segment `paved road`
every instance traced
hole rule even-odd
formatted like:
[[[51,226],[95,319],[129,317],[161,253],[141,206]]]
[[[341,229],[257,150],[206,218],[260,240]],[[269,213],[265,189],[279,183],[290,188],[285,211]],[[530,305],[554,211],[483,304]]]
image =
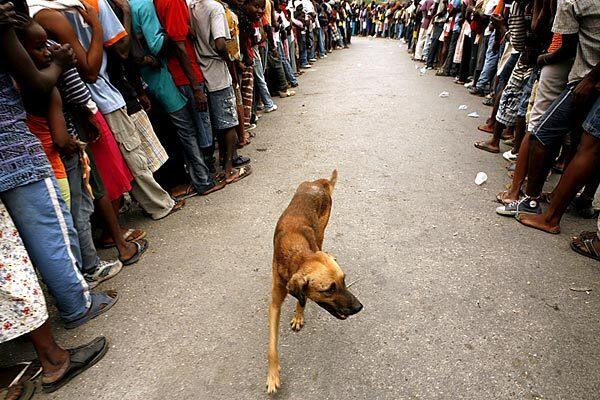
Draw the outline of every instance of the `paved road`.
[[[311,303],[307,309],[307,324],[301,333],[293,333],[286,327],[294,306],[289,299],[284,306],[281,345],[283,385],[276,399],[594,399],[600,392],[600,267],[568,250],[568,235],[595,224],[567,217],[563,225],[564,235],[552,236],[528,230],[511,220],[495,216],[493,196],[507,181],[501,158],[475,150],[471,142],[484,136],[474,129],[490,110],[446,78],[422,77],[405,52],[394,41],[357,39],[351,50],[336,52],[303,76],[298,96],[279,101],[280,111],[262,119],[255,144],[246,152],[254,158],[255,175],[209,198],[192,198],[185,210],[159,223],[144,222],[152,248],[141,264],[127,269],[105,287],[119,288],[123,299],[109,314],[72,333],[57,331],[63,343],[74,344],[102,333],[111,338],[111,350],[102,362],[59,392],[39,399],[157,400],[162,399],[265,399],[267,323],[273,228],[300,181],[326,176],[337,166],[340,174],[324,248],[336,256],[351,281],[358,279],[353,289],[366,307],[359,315],[340,322]],[[491,178],[482,188],[472,183],[477,171],[486,171]],[[571,291],[569,287],[590,287],[590,294]],[[469,111],[479,111],[480,119],[466,118]],[[451,92],[447,99],[437,95],[444,90]],[[462,103],[470,106],[466,112],[457,109]]]

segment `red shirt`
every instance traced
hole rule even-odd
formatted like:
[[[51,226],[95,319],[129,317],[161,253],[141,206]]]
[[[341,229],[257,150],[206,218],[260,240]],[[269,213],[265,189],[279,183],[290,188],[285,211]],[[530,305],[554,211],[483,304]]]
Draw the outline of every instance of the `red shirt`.
[[[174,42],[184,42],[186,50],[191,62],[192,69],[199,83],[204,81],[202,73],[198,65],[196,55],[193,44],[189,36],[190,16],[185,0],[154,0],[154,3],[158,17],[167,34],[168,38]],[[179,86],[191,84],[179,62],[179,60],[174,54],[168,57],[168,68],[176,85]]]

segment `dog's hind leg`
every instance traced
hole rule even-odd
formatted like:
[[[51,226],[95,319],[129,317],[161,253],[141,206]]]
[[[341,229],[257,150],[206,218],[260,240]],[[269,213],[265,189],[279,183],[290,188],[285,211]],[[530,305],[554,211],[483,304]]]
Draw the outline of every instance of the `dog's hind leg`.
[[[292,330],[297,331],[301,330],[304,325],[304,308],[305,307],[301,306],[300,302],[297,302],[296,305],[295,315],[293,317],[290,324]]]
[[[268,358],[268,367],[267,388],[268,394],[276,392],[280,385],[280,367],[278,351],[278,339],[280,318],[281,306],[287,294],[286,286],[273,282],[272,295],[272,300],[269,309],[269,335]]]

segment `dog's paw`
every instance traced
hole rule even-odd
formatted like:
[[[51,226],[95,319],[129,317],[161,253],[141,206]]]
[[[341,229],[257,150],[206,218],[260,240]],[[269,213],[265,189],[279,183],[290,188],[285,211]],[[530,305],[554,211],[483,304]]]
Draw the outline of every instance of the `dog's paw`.
[[[272,394],[277,392],[277,390],[280,386],[280,378],[278,369],[273,370],[275,371],[269,371],[267,381],[267,390],[268,394]]]
[[[292,330],[298,332],[296,331],[300,331],[304,325],[305,321],[304,320],[304,316],[302,316],[294,315],[290,323],[291,327]]]

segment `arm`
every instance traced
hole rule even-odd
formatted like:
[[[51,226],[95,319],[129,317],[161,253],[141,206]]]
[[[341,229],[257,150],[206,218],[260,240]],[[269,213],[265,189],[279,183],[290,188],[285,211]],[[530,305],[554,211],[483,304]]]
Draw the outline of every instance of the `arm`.
[[[51,93],[48,111],[48,122],[52,139],[54,144],[62,154],[69,156],[76,153],[79,148],[76,139],[69,135],[68,132],[66,123],[62,109],[62,101],[58,91],[55,87]]]
[[[128,58],[130,50],[131,42],[130,40],[132,32],[131,25],[131,12],[129,4],[126,0],[112,0],[115,5],[119,8],[122,14],[121,22],[127,34],[128,35],[122,38],[111,47],[120,58],[124,60]]]
[[[573,92],[572,104],[576,107],[583,107],[589,104],[594,98],[597,93],[596,87],[600,80],[600,63],[598,63],[584,78],[575,88]]]
[[[90,45],[87,51],[82,46],[75,32],[66,18],[58,11],[46,9],[36,14],[35,19],[56,41],[63,44],[68,43],[73,48],[77,60],[76,65],[83,79],[89,82],[95,82],[98,78],[103,56],[103,46],[102,39],[103,33],[97,13],[92,7],[84,3],[86,10],[79,10],[84,20],[92,27],[92,36]]]
[[[542,67],[546,65],[555,64],[564,60],[569,59],[575,57],[578,41],[578,34],[572,34],[568,35],[562,35],[562,42],[561,46],[555,51],[551,53],[546,53],[539,56],[537,62],[539,67]]]

